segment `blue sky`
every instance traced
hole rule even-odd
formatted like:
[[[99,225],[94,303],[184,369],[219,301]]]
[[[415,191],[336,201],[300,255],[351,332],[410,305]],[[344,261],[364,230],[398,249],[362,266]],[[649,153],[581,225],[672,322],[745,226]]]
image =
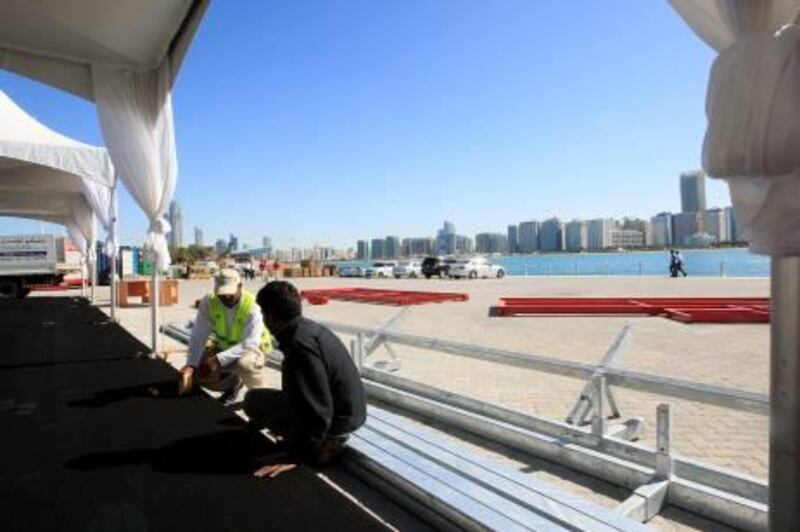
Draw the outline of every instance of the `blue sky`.
[[[213,1],[173,92],[180,169],[177,197],[184,209],[184,239],[191,241],[195,224],[203,229],[207,245],[233,231],[246,243],[259,244],[262,235],[271,235],[276,246],[327,244],[352,247],[358,237],[433,235],[444,218],[454,221],[460,234],[505,230],[506,224],[556,215],[564,219],[630,215],[648,217],[662,210],[679,210],[678,173],[698,167],[705,122],[703,106],[712,52],[696,38],[664,1],[396,0],[258,1]],[[17,76],[0,71],[0,87],[42,123],[81,140],[102,145],[93,104]],[[140,244],[148,224],[131,199],[122,193],[121,236],[124,243]],[[710,180],[707,191],[709,207],[730,205],[727,188]],[[39,230],[35,223],[0,218],[0,233]]]

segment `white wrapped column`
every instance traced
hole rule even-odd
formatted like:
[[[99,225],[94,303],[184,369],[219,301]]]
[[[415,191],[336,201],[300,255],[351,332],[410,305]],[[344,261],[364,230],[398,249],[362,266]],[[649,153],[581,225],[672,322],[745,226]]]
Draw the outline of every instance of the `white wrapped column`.
[[[159,299],[157,289],[159,273],[170,265],[170,257],[165,235],[171,230],[164,217],[174,192],[177,178],[177,164],[170,93],[169,57],[159,68],[143,71],[132,71],[97,66],[93,68],[94,94],[101,126],[108,151],[117,172],[136,202],[146,214],[150,223],[144,246],[154,260],[152,311],[152,348],[154,357],[160,351],[158,327],[158,311]]]

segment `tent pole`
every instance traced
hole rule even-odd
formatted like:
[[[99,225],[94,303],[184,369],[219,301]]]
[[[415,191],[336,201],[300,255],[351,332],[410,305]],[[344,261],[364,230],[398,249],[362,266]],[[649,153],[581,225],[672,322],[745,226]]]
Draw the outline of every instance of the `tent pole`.
[[[155,358],[158,357],[160,350],[160,340],[158,328],[159,324],[159,306],[160,300],[158,265],[158,261],[156,257],[156,253],[153,253],[153,266],[151,288],[151,324],[152,346],[152,352],[151,357]]]
[[[112,190],[111,200],[112,202],[112,209],[109,230],[110,234],[110,238],[114,246],[114,251],[110,259],[110,318],[113,322],[117,322],[116,315],[117,293],[116,294],[117,282],[116,274],[117,258],[118,251],[116,246],[117,214],[117,204],[116,185]]]
[[[84,255],[82,256],[81,263],[81,297],[85,299],[86,293],[86,265],[88,258],[86,255],[86,251],[84,248]]]
[[[116,288],[117,282],[116,275],[117,259],[116,250],[110,259],[110,319],[115,322],[117,321],[116,316],[116,303],[117,305]]]
[[[90,270],[89,274],[90,284],[91,282],[90,291],[91,302],[94,306],[96,304],[96,300],[95,287],[97,280],[96,246],[93,242],[94,247],[90,247],[89,256],[89,264]]]
[[[771,373],[769,487],[769,530],[794,530],[800,521],[800,424],[800,257],[774,257],[772,261],[771,281],[772,303],[771,328]]]

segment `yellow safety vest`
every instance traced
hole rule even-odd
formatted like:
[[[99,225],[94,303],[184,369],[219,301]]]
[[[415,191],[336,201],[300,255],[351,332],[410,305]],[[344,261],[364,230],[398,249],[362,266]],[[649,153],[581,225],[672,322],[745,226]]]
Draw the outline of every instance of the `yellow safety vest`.
[[[226,350],[233,346],[242,342],[244,335],[244,329],[249,317],[252,306],[256,304],[254,295],[243,290],[237,308],[232,329],[228,330],[225,310],[225,306],[215,294],[211,293],[208,298],[208,309],[213,331],[220,348]],[[262,330],[260,346],[263,353],[268,353],[273,351],[271,335],[265,324]]]

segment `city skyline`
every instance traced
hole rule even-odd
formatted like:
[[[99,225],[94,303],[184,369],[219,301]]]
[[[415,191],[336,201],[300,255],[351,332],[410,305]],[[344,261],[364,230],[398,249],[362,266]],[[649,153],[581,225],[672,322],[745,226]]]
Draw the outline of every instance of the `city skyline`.
[[[443,218],[457,220],[463,234],[503,231],[494,222],[545,218],[557,213],[563,219],[646,217],[661,210],[680,211],[680,198],[673,188],[674,172],[699,166],[704,123],[705,83],[713,54],[681,21],[665,2],[610,5],[512,1],[490,7],[476,0],[432,4],[415,0],[406,3],[330,2],[309,11],[290,1],[212,4],[172,94],[179,162],[176,197],[182,206],[184,231],[201,226],[209,243],[234,231],[242,242],[255,247],[266,232],[276,248],[329,244],[344,247],[366,233],[424,235]],[[3,71],[0,87],[43,124],[69,136],[96,145],[102,141],[93,104]],[[141,246],[149,224],[123,187],[120,191],[120,243]],[[724,207],[730,203],[724,184],[709,179],[706,204]],[[2,220],[0,233],[39,231],[37,223]],[[221,66],[217,57],[235,41],[242,46]],[[252,70],[254,61],[267,67]],[[204,113],[190,112],[201,105]]]

